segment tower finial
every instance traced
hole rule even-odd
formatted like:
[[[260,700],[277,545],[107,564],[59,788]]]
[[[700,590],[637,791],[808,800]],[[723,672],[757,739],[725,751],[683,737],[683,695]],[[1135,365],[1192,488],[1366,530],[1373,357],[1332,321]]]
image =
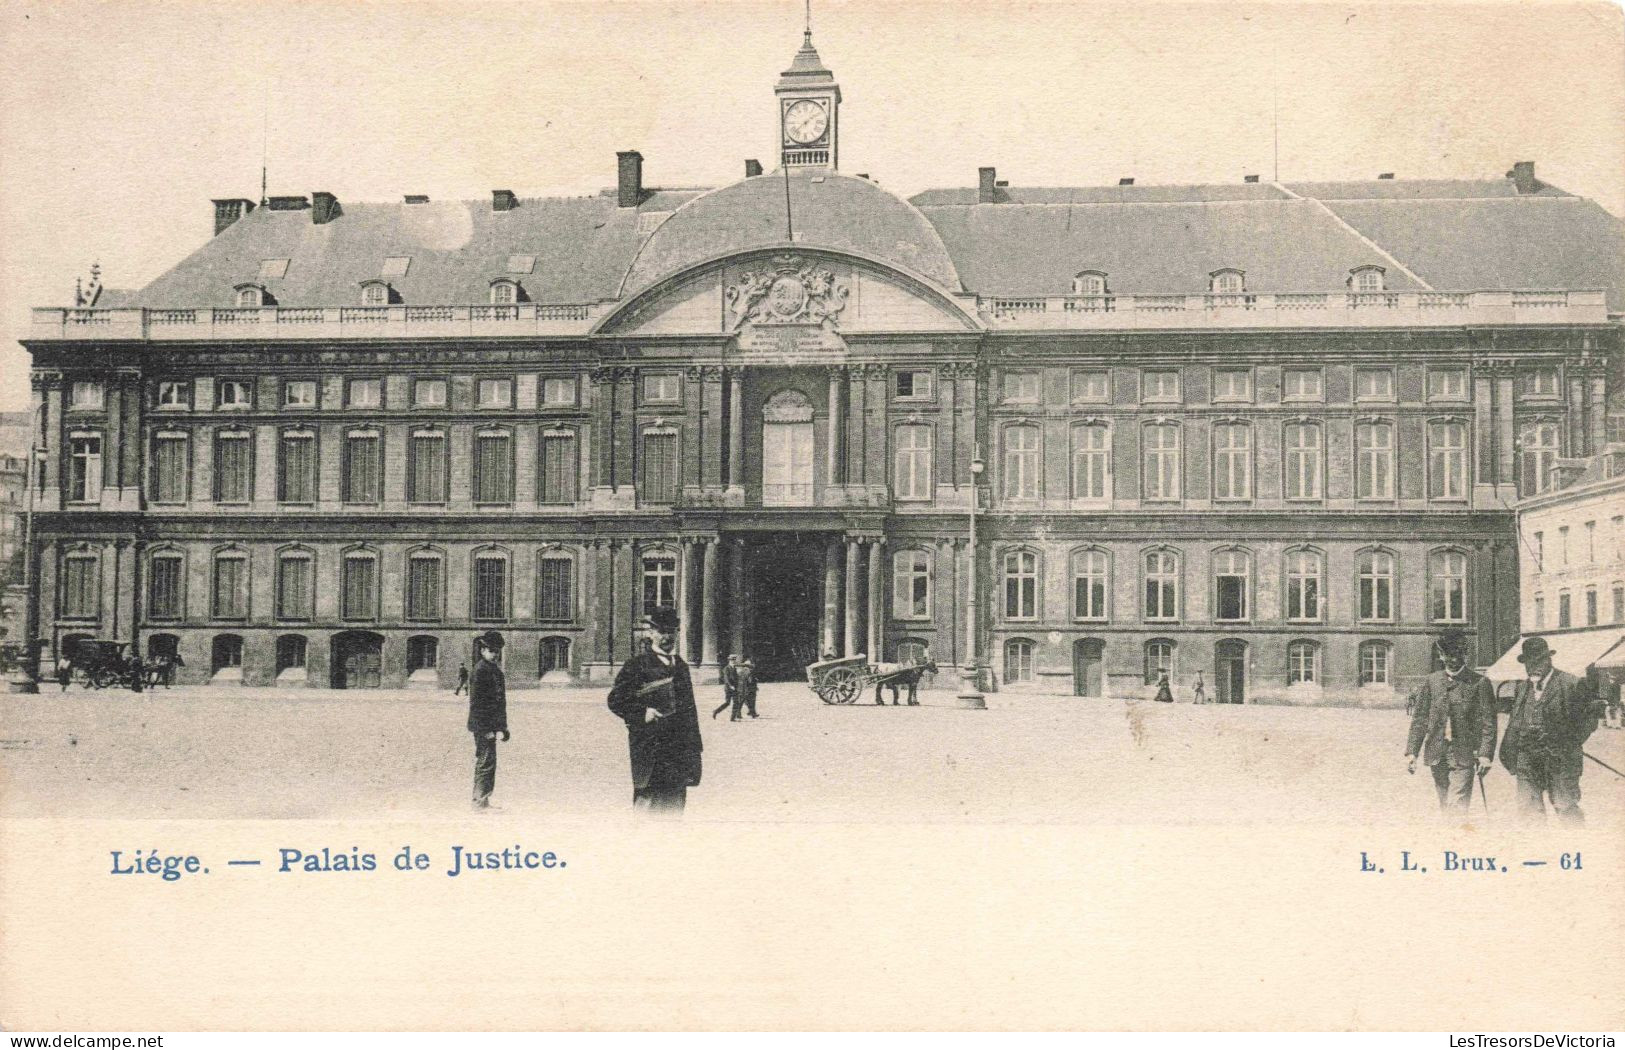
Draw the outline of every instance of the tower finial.
[[[811,39],[811,23],[810,0],[805,0],[804,37],[804,41],[810,45]]]

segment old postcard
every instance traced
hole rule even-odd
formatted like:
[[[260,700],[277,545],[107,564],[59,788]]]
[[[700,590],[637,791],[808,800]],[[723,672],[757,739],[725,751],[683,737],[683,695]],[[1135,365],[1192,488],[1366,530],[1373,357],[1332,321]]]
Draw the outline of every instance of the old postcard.
[[[1352,1030],[1593,1032],[1620,1028],[1625,900],[1625,20],[1611,4],[735,3],[17,2],[0,9],[0,573],[0,1026],[9,1031],[752,1029]]]

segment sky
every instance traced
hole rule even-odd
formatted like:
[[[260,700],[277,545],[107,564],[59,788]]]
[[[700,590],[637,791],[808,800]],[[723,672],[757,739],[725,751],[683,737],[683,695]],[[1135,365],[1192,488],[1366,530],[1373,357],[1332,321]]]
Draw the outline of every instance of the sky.
[[[742,177],[745,157],[772,159],[776,114],[771,88],[801,42],[803,0],[690,3],[261,2],[8,0],[0,6],[0,410],[25,408],[29,307],[69,305],[75,280],[99,261],[106,286],[138,288],[173,266],[212,235],[212,197],[259,197],[262,160],[272,195],[333,191],[340,201],[480,198],[501,187],[526,195],[593,193],[614,183],[616,150],[641,150],[648,185],[717,186]],[[1535,160],[1538,177],[1625,215],[1625,17],[1608,3],[893,3],[813,1],[814,44],[843,87],[841,165],[904,195],[931,187],[975,185],[978,166],[993,165],[1015,186],[1240,181],[1247,173],[1291,179],[1500,178],[1516,160]]]

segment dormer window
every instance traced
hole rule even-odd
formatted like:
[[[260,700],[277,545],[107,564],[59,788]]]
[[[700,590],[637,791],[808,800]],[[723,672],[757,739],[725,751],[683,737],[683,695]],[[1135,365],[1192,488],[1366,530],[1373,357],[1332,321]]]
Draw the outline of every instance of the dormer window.
[[[490,303],[497,305],[509,305],[525,301],[527,297],[518,281],[507,279],[498,279],[491,282],[490,289]]]
[[[1101,271],[1093,270],[1084,270],[1075,275],[1072,282],[1073,294],[1088,296],[1103,296],[1108,294],[1107,274]]]
[[[1243,270],[1229,268],[1213,271],[1210,275],[1210,290],[1212,294],[1229,295],[1236,295],[1245,293],[1245,275]]]
[[[396,298],[390,285],[382,280],[364,281],[361,287],[361,305],[369,307],[381,307],[389,305]]]
[[[1385,288],[1385,271],[1382,267],[1368,265],[1354,268],[1350,272],[1349,285],[1352,291],[1359,293],[1382,292]]]
[[[238,308],[258,308],[275,304],[275,300],[262,286],[255,284],[244,284],[235,286],[236,304]]]

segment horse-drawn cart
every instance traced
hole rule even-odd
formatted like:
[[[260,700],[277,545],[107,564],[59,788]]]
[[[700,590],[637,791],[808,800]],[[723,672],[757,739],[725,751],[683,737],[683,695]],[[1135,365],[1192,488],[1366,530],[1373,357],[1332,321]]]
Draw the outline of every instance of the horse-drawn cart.
[[[146,669],[138,655],[131,650],[129,643],[90,639],[80,639],[70,655],[71,665],[83,685],[99,689],[117,685],[139,690],[147,682]]]
[[[870,665],[865,654],[850,657],[822,661],[807,666],[806,671],[809,687],[826,705],[853,704],[866,689],[873,687],[875,691],[875,703],[879,705],[881,687],[891,687],[894,706],[898,703],[898,690],[905,688],[909,691],[909,705],[916,705],[915,693],[921,677],[938,669],[928,658],[924,663]]]

